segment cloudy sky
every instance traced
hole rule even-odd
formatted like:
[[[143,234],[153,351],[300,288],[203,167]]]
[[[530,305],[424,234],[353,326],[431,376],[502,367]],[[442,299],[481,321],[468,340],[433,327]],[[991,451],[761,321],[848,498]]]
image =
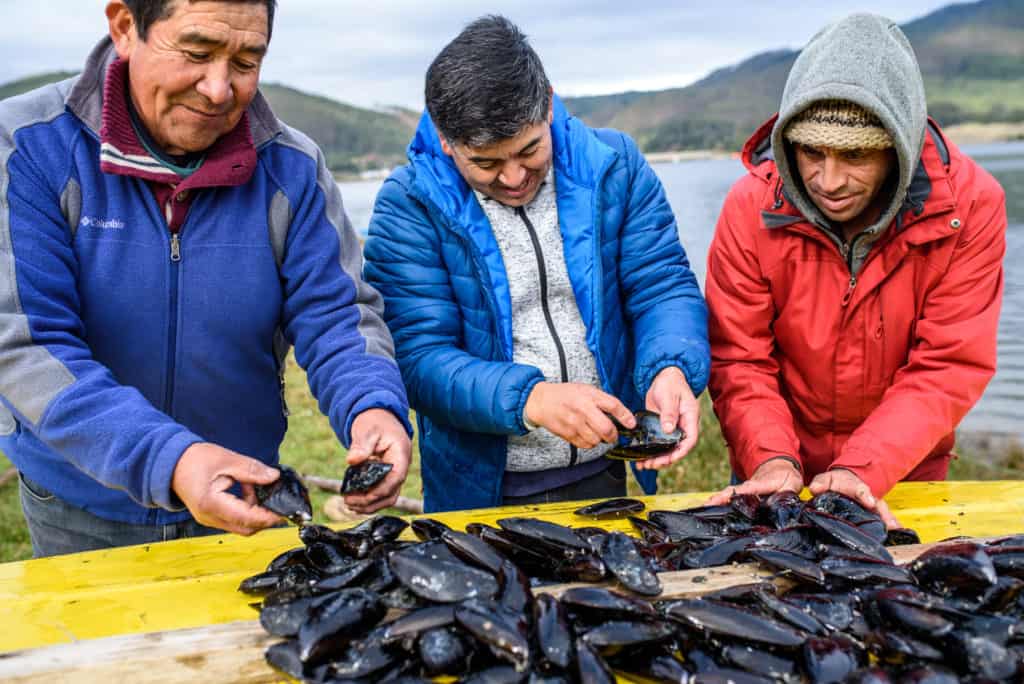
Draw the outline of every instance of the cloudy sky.
[[[422,106],[422,77],[434,54],[471,19],[488,12],[504,13],[525,31],[542,58],[555,89],[563,95],[603,94],[628,90],[649,90],[688,85],[718,67],[730,65],[763,50],[801,47],[818,28],[853,11],[870,11],[884,14],[902,23],[917,18],[950,3],[939,0],[825,0],[813,3],[785,3],[748,0],[726,0],[717,2],[622,0],[522,0],[512,3],[493,3],[465,0],[280,0],[273,39],[262,77],[361,106],[402,105],[418,109]],[[54,69],[78,70],[91,45],[106,31],[103,0],[0,0],[0,83]]]

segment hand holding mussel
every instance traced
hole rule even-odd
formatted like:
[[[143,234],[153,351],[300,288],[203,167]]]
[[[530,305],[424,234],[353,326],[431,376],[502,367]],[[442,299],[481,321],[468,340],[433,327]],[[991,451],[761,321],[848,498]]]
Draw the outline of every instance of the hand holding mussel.
[[[350,466],[346,469],[340,489],[340,493],[344,495],[366,492],[382,481],[393,468],[392,464],[374,460],[366,460],[361,463]]]

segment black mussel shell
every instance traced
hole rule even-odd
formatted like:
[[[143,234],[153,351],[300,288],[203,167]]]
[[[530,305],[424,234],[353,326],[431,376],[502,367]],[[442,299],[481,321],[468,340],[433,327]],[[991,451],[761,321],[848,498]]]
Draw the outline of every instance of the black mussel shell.
[[[645,558],[640,555],[635,542],[632,538],[620,532],[613,532],[604,538],[600,551],[600,557],[606,567],[624,587],[635,593],[647,596],[658,596],[662,591],[662,587],[657,575],[652,572]]]
[[[502,571],[502,566],[506,558],[493,547],[478,537],[467,533],[450,530],[444,530],[439,538],[456,556],[473,565],[484,569],[496,576]]]
[[[792,659],[773,654],[767,651],[747,645],[737,644],[728,644],[722,650],[722,657],[729,664],[743,670],[777,681],[791,681],[796,671],[796,664]]]
[[[476,639],[489,647],[496,656],[512,664],[518,672],[523,672],[528,668],[530,661],[530,642],[507,615],[482,603],[467,602],[455,607],[455,621]]]
[[[450,604],[441,604],[422,607],[406,614],[383,626],[381,638],[382,642],[388,644],[419,635],[429,630],[451,625],[454,621],[454,606]]]
[[[392,464],[372,460],[368,460],[347,468],[345,472],[340,490],[340,494],[349,494],[366,492],[384,479],[393,468]]]
[[[895,546],[917,544],[921,543],[918,535],[915,530],[904,528],[896,528],[888,531],[884,543],[885,546]]]
[[[857,552],[889,563],[893,562],[892,557],[880,541],[846,520],[806,506],[802,515],[803,519],[814,525],[844,546]]]
[[[631,429],[626,428],[612,418],[613,423],[618,431],[620,442],[605,455],[611,457],[626,460],[644,460],[671,451],[684,439],[685,435],[681,429],[677,428],[667,434],[662,428],[659,414],[645,410],[641,410],[634,413],[637,423],[635,428]]]
[[[806,638],[802,633],[785,624],[747,609],[713,599],[686,599],[672,602],[666,610],[668,616],[682,623],[721,637],[744,640],[784,648],[794,648],[803,644]]]
[[[616,680],[615,675],[601,656],[583,639],[578,639],[576,643],[577,658],[576,662],[579,681],[589,684],[613,684]]]
[[[840,636],[827,637],[829,638],[813,637],[809,638],[802,648],[804,668],[811,681],[822,684],[845,682],[850,676],[867,662],[865,655],[852,641]]]
[[[342,655],[348,639],[358,636],[381,620],[387,610],[376,593],[360,588],[349,588],[328,595],[328,599],[314,607],[308,618],[301,626],[298,633],[299,654],[303,663],[316,663]]]
[[[565,609],[559,601],[550,595],[544,594],[537,597],[534,606],[534,620],[536,627],[535,637],[540,650],[541,659],[546,664],[562,669],[568,668],[572,660],[573,654],[573,643],[572,636],[567,620]]]
[[[499,527],[506,533],[512,535],[523,543],[529,545],[539,545],[556,553],[575,552],[589,552],[589,544],[570,527],[539,519],[517,517],[496,520]]]
[[[577,587],[566,590],[559,600],[569,611],[586,616],[590,620],[600,621],[615,619],[640,620],[653,619],[659,616],[649,602],[629,597],[598,587]]]
[[[441,534],[447,530],[451,530],[451,528],[445,524],[431,518],[420,518],[412,521],[411,528],[416,537],[421,541],[433,541],[440,540]]]
[[[472,598],[492,598],[498,593],[499,587],[498,582],[494,576],[487,572],[465,564],[457,559],[453,562],[439,557],[425,556],[411,548],[395,552],[389,556],[388,563],[391,570],[406,587],[425,600],[441,603],[453,603]]]
[[[921,554],[908,566],[921,586],[938,594],[947,595],[951,593],[980,593],[997,583],[997,573],[991,559],[982,546],[972,542],[959,542],[934,547]]]
[[[255,485],[255,492],[260,505],[300,526],[307,524],[312,520],[312,511],[308,491],[296,472],[291,467],[281,465],[279,478],[269,485]]]
[[[585,642],[600,652],[611,649],[658,643],[670,639],[676,632],[676,626],[668,622],[652,621],[608,621],[589,630],[582,637]]]
[[[423,632],[418,641],[418,652],[426,674],[433,676],[444,674],[460,674],[467,669],[470,652],[465,639],[458,631],[449,627],[440,627]]]
[[[645,510],[645,504],[639,500],[626,498],[616,498],[597,502],[580,508],[574,511],[576,515],[601,519],[607,519],[623,517],[633,513],[637,513]]]
[[[350,530],[351,533],[367,535],[374,545],[395,541],[405,529],[409,527],[409,523],[395,516],[383,515],[376,515],[364,521]]]

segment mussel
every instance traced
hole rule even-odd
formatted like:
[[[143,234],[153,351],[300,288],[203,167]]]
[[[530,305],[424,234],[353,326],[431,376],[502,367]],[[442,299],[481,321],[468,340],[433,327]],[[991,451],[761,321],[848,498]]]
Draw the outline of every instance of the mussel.
[[[268,485],[255,485],[255,491],[258,502],[262,506],[300,526],[307,524],[312,520],[312,511],[308,491],[296,472],[291,467],[281,465],[279,478]]]
[[[685,437],[683,431],[678,428],[670,432],[664,432],[659,414],[644,409],[634,413],[637,425],[631,429],[622,425],[612,417],[613,422],[619,434],[619,443],[610,450],[606,455],[610,457],[626,460],[643,460],[672,451]]]
[[[384,479],[393,468],[392,464],[374,460],[368,460],[356,465],[350,466],[345,471],[340,489],[340,494],[349,494],[366,492]]]

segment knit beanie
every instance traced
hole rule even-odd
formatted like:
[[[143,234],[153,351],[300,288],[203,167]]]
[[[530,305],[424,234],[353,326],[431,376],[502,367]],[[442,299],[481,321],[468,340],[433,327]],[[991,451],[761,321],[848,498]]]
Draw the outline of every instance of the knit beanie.
[[[784,131],[785,138],[791,143],[845,150],[858,149],[886,149],[894,146],[894,141],[879,119],[869,111],[852,102],[844,100],[822,100],[813,103],[793,118]]]

